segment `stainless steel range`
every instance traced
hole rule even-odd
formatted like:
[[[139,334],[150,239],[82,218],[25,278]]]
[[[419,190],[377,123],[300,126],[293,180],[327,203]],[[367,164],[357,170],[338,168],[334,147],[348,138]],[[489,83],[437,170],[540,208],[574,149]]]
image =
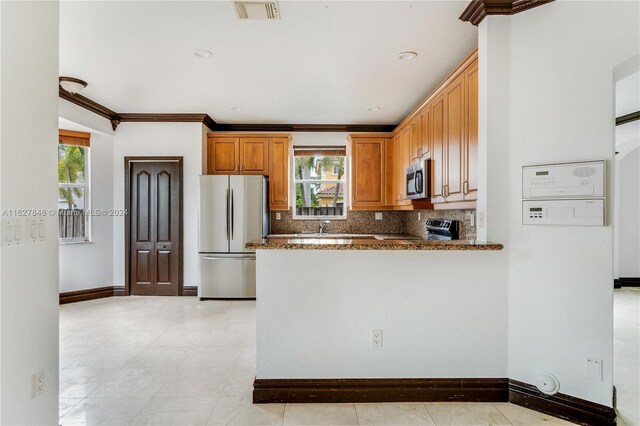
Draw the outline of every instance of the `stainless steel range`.
[[[426,221],[426,228],[428,232],[427,237],[428,240],[455,240],[459,239],[459,223],[457,220],[441,219],[430,219]]]

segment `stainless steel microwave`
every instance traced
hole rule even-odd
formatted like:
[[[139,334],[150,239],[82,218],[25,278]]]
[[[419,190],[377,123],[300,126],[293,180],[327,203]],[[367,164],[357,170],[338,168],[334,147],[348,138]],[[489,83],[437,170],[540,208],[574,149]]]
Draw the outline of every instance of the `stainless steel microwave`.
[[[406,169],[406,193],[408,199],[421,199],[430,198],[430,160],[423,161],[422,160],[413,163]]]

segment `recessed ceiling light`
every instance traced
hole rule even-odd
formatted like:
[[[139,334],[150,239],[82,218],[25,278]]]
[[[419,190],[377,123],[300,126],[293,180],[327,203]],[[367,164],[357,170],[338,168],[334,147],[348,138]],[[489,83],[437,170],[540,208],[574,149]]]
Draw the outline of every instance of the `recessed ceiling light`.
[[[242,109],[242,107],[240,106],[235,106],[231,107],[231,110],[236,111],[241,111]]]
[[[214,54],[210,51],[205,49],[194,49],[194,51],[193,51],[196,56],[202,58],[207,58],[212,56]]]
[[[381,107],[377,106],[373,106],[366,108],[369,110],[367,111],[372,111],[372,112],[381,110]]]
[[[398,54],[398,59],[400,60],[407,61],[415,59],[418,55],[416,52],[410,51],[406,51]]]

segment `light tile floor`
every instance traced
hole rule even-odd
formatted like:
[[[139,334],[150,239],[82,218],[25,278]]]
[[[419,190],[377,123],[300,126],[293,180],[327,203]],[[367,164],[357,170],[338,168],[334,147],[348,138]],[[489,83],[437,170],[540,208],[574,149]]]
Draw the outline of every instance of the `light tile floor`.
[[[569,424],[560,420],[508,403],[306,404],[275,404],[255,405],[251,403],[252,382],[255,375],[255,301],[201,301],[191,297],[115,297],[64,305],[60,309],[60,425],[113,425],[136,424],[181,425],[413,425],[510,425]],[[638,378],[638,311],[640,292],[616,291],[614,380],[618,387],[620,413],[626,424],[638,424],[638,384],[632,377]]]
[[[614,352],[613,381],[617,391],[618,425],[640,425],[640,288],[624,288],[614,291]]]

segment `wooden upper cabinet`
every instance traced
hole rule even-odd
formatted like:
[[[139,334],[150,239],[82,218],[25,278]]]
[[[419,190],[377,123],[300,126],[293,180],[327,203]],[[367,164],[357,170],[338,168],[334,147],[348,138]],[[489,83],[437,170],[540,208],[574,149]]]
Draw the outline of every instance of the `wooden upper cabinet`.
[[[228,136],[214,134],[207,137],[207,174],[245,174],[268,175],[268,160],[269,138],[265,137],[247,137],[232,135]]]
[[[385,137],[372,137],[350,136],[351,144],[351,160],[352,168],[351,175],[352,179],[351,186],[352,209],[376,207],[385,207],[386,175],[385,159],[386,161],[385,141]]]
[[[476,58],[465,71],[465,89],[466,95],[465,104],[466,108],[465,127],[465,164],[463,178],[463,186],[464,200],[477,200],[478,176],[478,112],[479,108],[478,89],[478,61]]]
[[[269,164],[268,168],[269,176],[269,206],[271,210],[289,210],[289,137],[269,138]]]
[[[265,137],[257,138],[240,138],[239,143],[239,156],[240,160],[239,165],[239,170],[241,174],[245,174],[268,175],[268,167],[269,139]]]
[[[446,171],[445,142],[446,138],[445,117],[445,98],[444,94],[440,94],[433,101],[431,105],[431,156],[432,160],[431,169],[431,202],[435,204],[445,202],[444,179]]]
[[[395,195],[395,170],[394,147],[394,139],[389,137],[385,139],[385,206],[390,207],[394,205]]]
[[[240,156],[239,149],[239,138],[233,137],[213,137],[211,136],[207,138],[208,174],[237,174],[239,171],[239,160]]]
[[[420,156],[426,158],[431,158],[431,110],[430,106],[423,109],[420,115],[420,137],[421,143],[420,150]]]
[[[420,117],[416,117],[413,121],[409,126],[409,132],[408,134],[410,139],[409,143],[410,151],[410,160],[418,159],[422,157],[422,142],[421,122]]]
[[[460,201],[464,199],[463,188],[463,179],[465,132],[465,76],[463,72],[449,84],[445,89],[445,121],[447,138],[445,140],[445,162],[446,166],[444,191],[447,202]]]

